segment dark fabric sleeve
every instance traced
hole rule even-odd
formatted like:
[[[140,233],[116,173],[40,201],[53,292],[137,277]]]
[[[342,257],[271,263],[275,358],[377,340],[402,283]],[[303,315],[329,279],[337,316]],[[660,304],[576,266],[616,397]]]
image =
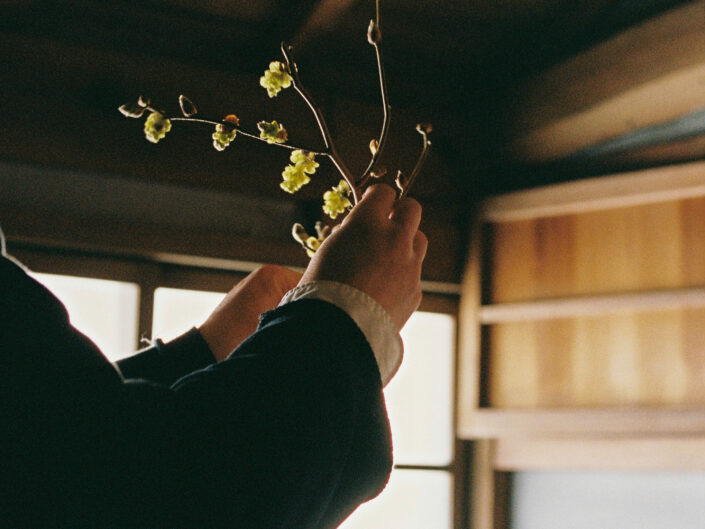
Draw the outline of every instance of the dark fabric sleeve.
[[[141,380],[124,380],[88,339],[71,327],[61,304],[8,260],[0,258],[0,330],[2,417],[6,429],[0,512],[7,527],[234,528],[324,529],[336,527],[358,504],[376,495],[384,487],[391,469],[391,441],[379,374],[373,355],[360,330],[343,311],[321,300],[303,300],[285,305],[263,316],[259,329],[225,361],[187,375],[169,387]]]
[[[196,327],[192,329],[175,339],[166,343],[158,339],[152,346],[142,350],[132,356],[115,363],[124,379],[143,379],[169,386],[180,378],[191,372],[204,368],[211,364],[215,363],[215,359],[209,347]]]

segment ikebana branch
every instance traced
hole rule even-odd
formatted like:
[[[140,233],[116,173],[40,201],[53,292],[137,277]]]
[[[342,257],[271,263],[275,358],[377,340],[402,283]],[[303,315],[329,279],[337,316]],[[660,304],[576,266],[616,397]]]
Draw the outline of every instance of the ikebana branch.
[[[317,123],[327,151],[327,155],[331,160],[349,186],[353,197],[353,204],[357,204],[361,197],[360,191],[353,178],[351,173],[338,153],[322,112],[301,82],[296,63],[293,57],[293,47],[283,42],[281,45],[281,50],[292,79],[292,85],[296,91],[312,111]]]
[[[389,134],[391,113],[381,45],[380,0],[375,0],[376,10],[374,19],[370,21],[367,32],[367,40],[374,47],[378,72],[383,117],[379,137],[371,140],[369,146],[371,158],[363,173],[356,179],[348,168],[338,152],[321,109],[315,102],[301,81],[292,46],[282,42],[280,47],[284,62],[277,60],[271,62],[258,82],[271,98],[276,97],[282,90],[292,87],[312,112],[324,143],[324,149],[309,149],[288,143],[288,133],[284,125],[276,121],[258,121],[259,135],[240,129],[240,119],[234,114],[229,114],[220,120],[196,117],[198,110],[192,101],[184,95],[178,96],[182,116],[167,117],[166,112],[152,107],[149,99],[141,96],[137,101],[121,105],[118,110],[125,116],[131,118],[141,118],[146,115],[144,123],[144,133],[147,140],[153,143],[161,141],[172,128],[172,122],[183,121],[212,125],[214,129],[211,134],[212,146],[218,151],[224,151],[239,135],[281,147],[290,151],[289,162],[282,171],[279,186],[283,191],[293,194],[309,183],[319,165],[316,157],[325,157],[330,160],[342,177],[337,184],[327,190],[323,195],[322,211],[332,219],[345,214],[361,201],[362,193],[372,179],[381,177],[386,173],[386,169],[376,169]],[[395,180],[401,199],[408,194],[426,159],[430,144],[427,136],[431,131],[431,125],[417,125],[416,130],[422,135],[423,147],[409,178],[399,171]],[[317,222],[315,235],[309,235],[301,224],[297,223],[292,227],[292,235],[311,258],[331,232],[329,225]]]

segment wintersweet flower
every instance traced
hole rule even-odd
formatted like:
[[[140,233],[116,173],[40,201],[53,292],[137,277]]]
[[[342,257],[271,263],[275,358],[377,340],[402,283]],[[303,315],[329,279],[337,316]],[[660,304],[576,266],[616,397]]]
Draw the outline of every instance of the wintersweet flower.
[[[319,228],[321,227],[319,222],[316,226],[319,233],[318,237],[309,235],[301,224],[295,223],[292,229],[292,236],[306,251],[309,258],[312,258],[328,234],[329,230]]]
[[[352,207],[352,204],[347,197],[350,193],[350,188],[345,180],[341,180],[338,186],[334,187],[330,190],[325,192],[323,198],[324,200],[323,211],[333,219],[335,219],[338,215],[343,213],[348,209]]]
[[[315,160],[315,155],[310,152],[297,149],[292,152],[290,156],[290,161],[295,165],[300,168],[306,173],[310,174],[314,174],[319,165]]]
[[[270,144],[286,142],[288,136],[285,128],[275,120],[271,122],[261,121],[256,125],[260,131],[260,138],[264,139]]]
[[[219,151],[224,151],[236,137],[236,130],[221,124],[215,126],[215,131],[212,135],[213,143],[214,148]]]
[[[145,138],[152,143],[157,143],[167,135],[165,134],[171,130],[171,121],[158,112],[152,112],[147,118],[144,125]]]
[[[313,236],[311,236],[306,239],[305,243],[306,247],[306,252],[309,258],[312,258],[320,246],[322,242],[321,240]]]
[[[271,98],[276,97],[281,90],[289,87],[292,83],[292,79],[286,66],[281,61],[274,61],[269,64],[269,68],[260,79],[260,85],[267,90],[268,96]]]
[[[310,178],[306,173],[303,166],[298,164],[294,165],[287,165],[282,173],[283,180],[280,184],[280,187],[285,191],[292,194],[299,190],[304,185],[310,182]]]

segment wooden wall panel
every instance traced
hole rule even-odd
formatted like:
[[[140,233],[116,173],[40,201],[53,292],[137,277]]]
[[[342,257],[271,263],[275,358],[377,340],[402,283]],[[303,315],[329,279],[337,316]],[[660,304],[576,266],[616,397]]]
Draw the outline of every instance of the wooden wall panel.
[[[527,408],[696,405],[705,405],[705,309],[694,309],[622,314],[592,318],[580,318],[499,324],[491,328],[489,363],[489,406],[496,408]]]
[[[488,249],[492,266],[488,304],[544,299],[556,297],[643,291],[705,285],[705,197],[685,200],[560,216],[498,223],[492,227],[491,245]]]

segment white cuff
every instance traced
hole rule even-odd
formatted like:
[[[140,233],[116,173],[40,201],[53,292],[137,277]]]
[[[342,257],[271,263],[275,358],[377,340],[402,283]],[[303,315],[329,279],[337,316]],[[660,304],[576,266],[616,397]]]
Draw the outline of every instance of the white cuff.
[[[401,363],[403,355],[403,343],[390,316],[384,308],[372,298],[363,292],[346,284],[332,281],[314,281],[296,287],[285,295],[279,305],[305,298],[314,298],[330,302],[346,312],[353,319],[365,336],[373,351],[380,373],[383,387],[387,385],[398,369]]]

